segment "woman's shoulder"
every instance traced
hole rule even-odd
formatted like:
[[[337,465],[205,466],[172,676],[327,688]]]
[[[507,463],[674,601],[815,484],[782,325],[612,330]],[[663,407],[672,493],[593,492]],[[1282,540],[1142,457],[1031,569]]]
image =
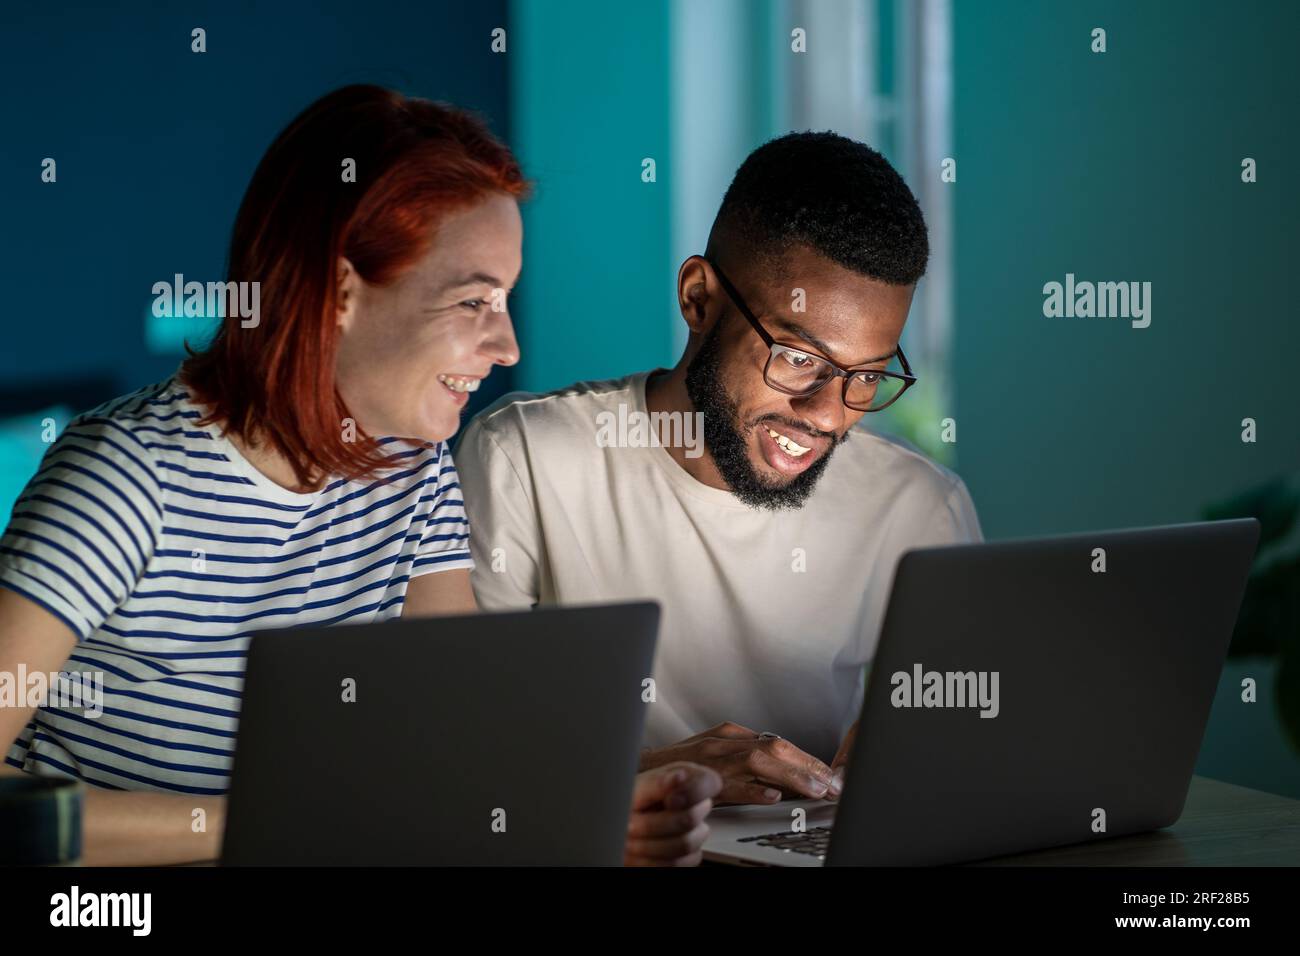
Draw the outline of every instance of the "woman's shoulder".
[[[380,454],[389,458],[389,465],[376,473],[382,484],[400,483],[407,484],[438,484],[440,476],[455,475],[449,443],[445,440],[431,441],[389,437],[375,439]]]
[[[134,433],[141,428],[157,422],[163,416],[179,411],[179,404],[189,394],[177,385],[173,377],[138,389],[130,393],[109,400],[74,417],[69,423],[65,432],[75,428],[87,435],[98,435]]]
[[[179,450],[200,440],[210,440],[210,436],[195,424],[201,413],[188,405],[188,392],[178,384],[174,376],[110,400],[73,418],[58,436],[42,460],[41,473],[56,470],[66,473],[67,479],[80,483],[78,476],[98,484],[109,484],[130,497],[141,495],[156,499],[160,493],[159,477],[160,463],[173,450]]]

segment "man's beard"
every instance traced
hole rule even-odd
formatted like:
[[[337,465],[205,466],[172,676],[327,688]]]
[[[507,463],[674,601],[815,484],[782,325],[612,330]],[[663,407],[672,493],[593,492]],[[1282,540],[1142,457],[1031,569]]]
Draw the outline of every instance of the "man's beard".
[[[805,470],[785,484],[776,484],[764,479],[754,468],[749,457],[748,446],[741,431],[737,406],[727,393],[720,379],[721,352],[720,323],[716,323],[687,367],[686,382],[687,393],[697,412],[703,413],[703,433],[705,445],[724,480],[734,495],[747,505],[770,510],[797,509],[803,506],[824,471],[834,449],[846,436],[834,439],[824,453]]]

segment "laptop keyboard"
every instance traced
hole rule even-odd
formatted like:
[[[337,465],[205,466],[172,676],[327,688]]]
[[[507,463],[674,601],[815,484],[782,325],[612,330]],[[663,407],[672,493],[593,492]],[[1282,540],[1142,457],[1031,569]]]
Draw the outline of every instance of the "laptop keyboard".
[[[824,862],[831,833],[831,827],[822,826],[809,829],[802,832],[786,831],[744,838],[740,838],[737,842],[753,842],[757,845],[784,851],[812,855]]]

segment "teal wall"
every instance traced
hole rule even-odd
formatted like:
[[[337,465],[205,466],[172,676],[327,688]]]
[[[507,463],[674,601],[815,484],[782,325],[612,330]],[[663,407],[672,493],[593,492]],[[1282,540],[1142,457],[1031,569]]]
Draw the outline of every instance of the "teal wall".
[[[512,143],[528,175],[538,183],[535,198],[525,206],[524,266],[513,309],[523,358],[513,377],[515,387],[532,391],[559,387],[581,379],[613,377],[674,361],[671,317],[666,314],[676,267],[670,258],[670,224],[669,9],[666,3],[610,5],[596,0],[513,0],[510,7]],[[657,182],[642,182],[642,159],[655,159]]]
[[[1149,2],[954,4],[956,295],[954,366],[958,463],[990,538],[1195,520],[1207,504],[1280,474],[1300,472],[1300,405],[1294,391],[1300,332],[1291,296],[1300,206],[1289,161],[1300,152],[1300,135],[1294,122],[1298,72],[1293,44],[1300,31],[1300,5],[1279,3]],[[1300,796],[1300,764],[1280,739],[1272,701],[1272,668],[1264,661],[1231,663],[1224,678],[1199,767],[1200,773]],[[1152,281],[1152,325],[1139,330],[1119,320],[1044,318],[1042,285],[1068,273],[1090,280]],[[1260,679],[1260,703],[1240,704],[1237,687],[1244,674]],[[1258,183],[1242,184],[1239,163],[1247,155],[1258,161]],[[1090,53],[1090,31],[1107,29],[1108,53]],[[1258,420],[1257,444],[1239,440],[1244,417]]]

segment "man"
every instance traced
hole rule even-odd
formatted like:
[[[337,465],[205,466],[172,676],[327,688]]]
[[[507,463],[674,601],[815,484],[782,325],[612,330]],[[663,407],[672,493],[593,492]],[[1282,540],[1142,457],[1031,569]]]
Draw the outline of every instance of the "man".
[[[907,548],[979,540],[979,524],[962,480],[903,444],[855,426],[863,416],[898,401],[915,378],[898,344],[915,288],[929,257],[923,214],[905,183],[876,151],[832,133],[799,133],[771,141],[748,156],[725,195],[703,256],[690,256],[679,269],[676,291],[690,339],[677,367],[606,382],[582,383],[544,395],[508,395],[469,425],[457,454],[473,533],[475,593],[486,610],[652,598],[664,607],[642,769],[682,759],[710,766],[724,777],[720,802],[770,803],[789,795],[836,799],[896,562]],[[689,440],[702,415],[703,448]]]

